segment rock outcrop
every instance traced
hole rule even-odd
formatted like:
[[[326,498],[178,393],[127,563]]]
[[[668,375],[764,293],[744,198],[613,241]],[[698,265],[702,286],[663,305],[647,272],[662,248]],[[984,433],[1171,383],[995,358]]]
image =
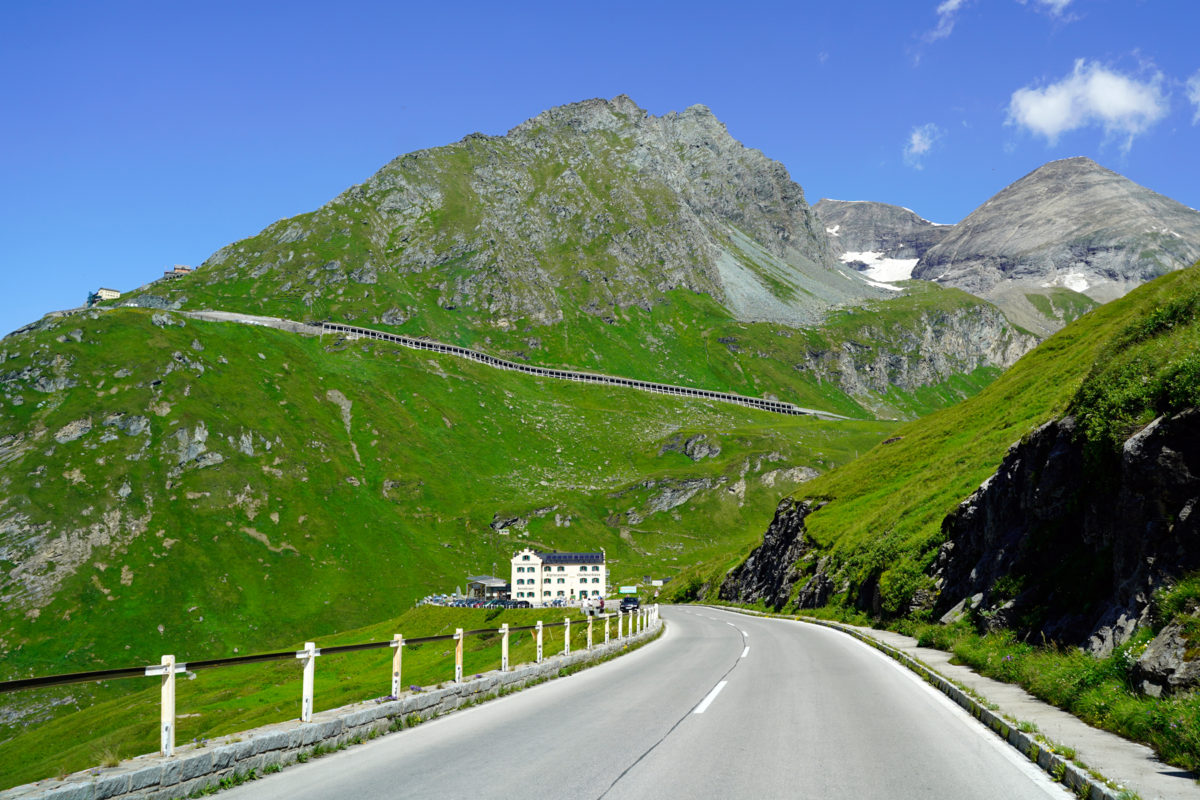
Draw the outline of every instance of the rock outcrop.
[[[719,597],[723,600],[748,603],[762,602],[778,610],[788,601],[793,586],[803,576],[796,564],[811,547],[811,543],[807,541],[804,520],[814,508],[807,502],[785,497],[780,503],[764,537],[763,544],[754,550],[744,562],[729,573],[719,589]]]
[[[1152,592],[1200,566],[1200,409],[1192,408],[1155,421],[1126,440],[1119,455],[1085,448],[1070,417],[1048,423],[1011,448],[998,470],[942,524],[946,539],[938,554],[933,573],[940,590],[936,613],[956,615],[967,609],[986,627],[1008,627],[1028,636],[1081,645],[1100,655],[1126,640],[1138,626],[1148,622]]]
[[[932,223],[906,208],[873,201],[846,201],[823,198],[813,207],[830,237],[831,247],[836,254],[851,252],[873,252],[884,258],[897,259],[918,259],[940,242],[952,231],[954,226]]]
[[[1200,684],[1200,643],[1196,634],[1200,631],[1200,613],[1169,622],[1149,644],[1133,666],[1132,675],[1143,693],[1156,697],[1190,689]]]
[[[1037,344],[1037,339],[1016,329],[994,305],[979,303],[948,309],[923,311],[917,319],[903,326],[888,326],[884,321],[866,326],[852,337],[835,343],[828,349],[810,350],[808,357],[797,369],[810,371],[821,379],[835,384],[846,393],[859,398],[886,394],[892,386],[908,391],[937,384],[959,374],[967,374],[981,367],[1008,368]]]

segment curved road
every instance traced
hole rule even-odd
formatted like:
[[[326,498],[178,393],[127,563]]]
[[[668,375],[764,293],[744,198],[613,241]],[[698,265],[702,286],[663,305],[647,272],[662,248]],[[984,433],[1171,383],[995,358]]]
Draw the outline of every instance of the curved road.
[[[1071,795],[947,699],[883,655],[842,633],[815,626],[690,607],[663,607],[669,630],[660,641],[615,661],[298,766],[221,794],[230,798],[510,798],[741,798],[946,798],[1067,798]]]
[[[719,401],[787,415],[808,415],[827,420],[847,420],[851,418],[825,411],[801,407],[786,402],[724,392],[626,378],[598,373],[565,370],[510,361],[467,348],[426,339],[333,322],[307,323],[278,318],[220,311],[201,310],[175,312],[182,315],[207,321],[232,322],[269,327],[304,335],[343,334],[349,337],[386,341],[414,349],[436,352],[470,360],[495,368],[554,379],[635,389],[652,393]]]
[[[823,411],[796,406],[790,403],[710,390],[624,378],[604,374],[557,369],[509,361],[460,346],[338,323],[324,322],[321,326],[322,332],[341,333],[353,337],[376,339],[396,343],[413,349],[428,350],[472,360],[495,368],[520,372],[536,376],[579,382],[624,387],[653,393],[713,400],[741,405],[775,413],[794,415],[809,415],[831,420],[847,420],[847,417]]]

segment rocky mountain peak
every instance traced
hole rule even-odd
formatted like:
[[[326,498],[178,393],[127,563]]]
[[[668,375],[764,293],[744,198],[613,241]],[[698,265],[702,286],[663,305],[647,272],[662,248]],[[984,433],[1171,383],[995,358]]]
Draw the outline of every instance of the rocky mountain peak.
[[[648,310],[679,288],[709,296],[737,319],[802,325],[818,323],[830,308],[886,294],[838,263],[802,191],[782,165],[736,141],[708,107],[698,105],[659,116],[650,115],[625,94],[608,99],[596,98],[548,109],[500,136],[471,135],[456,143],[401,156],[315,212],[274,224],[257,236],[221,250],[203,266],[209,286],[255,279],[259,296],[296,294],[300,307],[286,314],[306,319],[314,306],[329,314],[342,306],[339,298],[355,296],[353,312],[392,319],[428,318],[432,307],[456,313],[452,328],[510,329],[516,319],[533,326],[555,325],[576,312],[615,321],[633,305]]]
[[[1053,292],[1087,296],[1091,301],[1106,302],[1157,276],[1193,264],[1200,256],[1200,213],[1138,184],[1083,156],[1048,162],[1006,187],[962,220],[935,246],[922,255],[912,276],[961,288],[999,304],[1013,320],[1042,334],[1061,327],[1037,310],[1028,297]]]
[[[555,107],[542,112],[510,130],[507,135],[511,137],[538,131],[546,128],[574,130],[584,132],[619,129],[631,121],[645,118],[649,114],[626,95],[622,94],[610,99],[594,98]]]

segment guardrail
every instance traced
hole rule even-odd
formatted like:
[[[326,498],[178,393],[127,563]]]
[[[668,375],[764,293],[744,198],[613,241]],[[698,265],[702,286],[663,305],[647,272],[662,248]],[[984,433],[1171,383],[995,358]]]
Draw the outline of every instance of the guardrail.
[[[463,683],[463,643],[468,636],[500,633],[501,637],[501,672],[509,672],[509,637],[512,632],[531,631],[536,632],[536,664],[544,660],[544,632],[548,628],[564,627],[563,654],[571,653],[570,630],[572,618],[566,616],[562,622],[544,623],[540,620],[533,625],[511,627],[506,623],[497,628],[466,630],[457,627],[455,633],[405,639],[399,632],[390,640],[318,648],[314,642],[306,642],[301,650],[181,662],[172,655],[162,655],[161,664],[34,677],[0,682],[0,694],[25,690],[96,681],[140,677],[161,677],[160,755],[174,756],[176,727],[175,674],[239,665],[295,659],[303,661],[300,721],[312,722],[316,657],[376,649],[393,648],[390,697],[400,696],[403,647],[441,641],[456,641],[454,683]],[[644,630],[658,619],[658,606],[654,605],[628,613],[587,616],[587,650],[594,648],[593,622],[603,620],[604,645],[610,641],[611,619],[616,618],[616,639],[620,640]]]
[[[459,346],[339,323],[325,322],[321,324],[321,333],[339,333],[355,338],[365,338],[391,342],[414,349],[431,351],[457,356],[497,368],[538,376],[585,383],[610,385],[636,389],[653,393],[714,400],[781,414],[814,416],[822,418],[844,420],[849,418],[840,415],[796,406],[790,403],[721,392],[623,378],[596,373],[570,371],[541,367],[510,361]]]

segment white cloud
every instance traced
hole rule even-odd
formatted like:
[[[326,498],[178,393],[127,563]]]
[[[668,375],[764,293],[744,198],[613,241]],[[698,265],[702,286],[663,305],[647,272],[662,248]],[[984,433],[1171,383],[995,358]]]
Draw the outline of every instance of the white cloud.
[[[1013,92],[1009,108],[1009,123],[1019,125],[1046,138],[1053,145],[1063,133],[1093,125],[1101,126],[1107,136],[1124,138],[1123,150],[1128,150],[1134,138],[1164,117],[1168,109],[1168,103],[1162,89],[1163,75],[1157,72],[1148,80],[1140,80],[1109,69],[1096,62],[1078,58],[1071,73],[1060,81],[1041,88],[1025,87]]]
[[[1193,125],[1200,123],[1200,70],[1199,70],[1189,78],[1186,83],[1186,88],[1188,100],[1197,108],[1193,118]]]
[[[1038,0],[1038,3],[1045,8],[1053,15],[1057,16],[1061,15],[1066,8],[1073,0]]]
[[[1035,5],[1042,10],[1047,11],[1052,17],[1062,17],[1067,7],[1071,4],[1072,0],[1034,0]],[[1027,3],[1027,0],[1017,0],[1023,5]]]
[[[971,0],[944,0],[937,7],[938,23],[934,29],[925,34],[924,38],[926,42],[931,42],[948,37],[953,31],[958,11]]]
[[[933,123],[927,123],[913,128],[903,152],[905,163],[916,169],[923,169],[921,161],[923,157],[943,135],[943,131]]]

